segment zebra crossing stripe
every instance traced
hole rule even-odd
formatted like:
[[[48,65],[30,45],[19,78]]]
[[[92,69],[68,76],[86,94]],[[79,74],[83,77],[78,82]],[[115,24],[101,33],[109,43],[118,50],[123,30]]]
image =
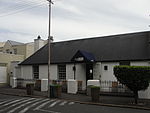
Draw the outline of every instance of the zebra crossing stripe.
[[[20,98],[22,99],[18,99],[5,104],[0,107],[2,107],[15,103],[24,99],[25,98]]]
[[[21,104],[28,101],[33,100],[33,98],[32,98],[25,100],[11,105],[11,106],[8,107],[0,110],[0,112],[3,111],[7,110],[12,107],[17,106],[15,105]]]
[[[54,101],[56,100],[51,100],[49,101],[48,101],[40,105],[34,109],[34,111],[37,110],[41,109],[43,107],[49,103]]]
[[[50,99],[45,99],[43,100],[42,100],[31,105],[25,108],[18,113],[24,113],[30,109],[31,108],[38,104],[48,100]]]
[[[7,100],[0,102],[0,105],[11,101],[16,99],[9,99],[11,100]]]
[[[48,107],[53,107],[54,106],[61,101],[59,100],[58,100],[54,102]]]
[[[63,102],[58,105],[62,106],[66,104],[68,102],[66,101]]]
[[[35,99],[33,98],[29,98],[29,99],[16,103],[11,106],[17,106],[15,105],[21,104],[25,102],[27,102]]]
[[[70,102],[69,105],[73,105],[74,103],[75,102]]]
[[[17,107],[16,107],[13,109],[7,112],[8,113],[12,113],[18,109],[25,106],[26,105],[27,105],[34,102],[39,101],[39,99],[35,99],[37,100],[30,101]]]

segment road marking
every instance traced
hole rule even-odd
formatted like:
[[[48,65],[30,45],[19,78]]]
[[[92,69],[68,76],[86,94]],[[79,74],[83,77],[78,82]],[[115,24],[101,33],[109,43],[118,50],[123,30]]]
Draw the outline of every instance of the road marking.
[[[58,105],[62,106],[66,104],[68,102],[66,101],[63,102]]]
[[[50,111],[50,110],[38,109],[40,111],[50,113],[62,113],[60,112]]]
[[[12,113],[18,109],[25,106],[26,105],[27,105],[33,102],[39,101],[39,99],[35,99],[37,100],[30,101],[17,107],[16,107],[13,109],[7,112],[8,113]]]
[[[61,101],[59,100],[58,100],[54,102],[48,107],[53,107],[54,106]]]
[[[8,107],[1,110],[0,111],[0,112],[3,111],[7,110],[12,107],[17,106],[15,105],[21,104],[28,101],[33,100],[33,98],[32,98],[25,100],[14,104]]]
[[[0,107],[2,107],[15,103],[24,99],[25,98],[20,98],[22,99],[18,99],[5,104],[1,106]]]
[[[24,113],[30,109],[31,108],[38,104],[48,100],[50,99],[45,99],[43,100],[42,100],[31,105],[25,108],[18,113]]]
[[[1,100],[0,105],[11,101],[15,99],[10,99],[12,100],[8,100],[2,101]]]
[[[51,100],[49,101],[48,101],[38,106],[34,109],[34,111],[37,110],[41,109],[43,107],[49,103],[54,101],[56,100]]]
[[[71,103],[67,103],[70,105],[76,104],[73,102],[69,102]]]
[[[15,105],[21,104],[25,102],[31,101],[35,99],[36,98],[29,98],[29,99],[16,103],[11,106],[17,106]]]

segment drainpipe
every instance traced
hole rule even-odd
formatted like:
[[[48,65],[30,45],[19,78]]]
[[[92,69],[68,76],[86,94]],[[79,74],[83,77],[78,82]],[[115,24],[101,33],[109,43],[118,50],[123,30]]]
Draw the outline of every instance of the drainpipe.
[[[100,62],[100,71],[99,80],[101,86],[101,82],[102,70],[102,62]]]
[[[76,78],[76,67],[75,62],[73,67],[74,75],[74,81]]]

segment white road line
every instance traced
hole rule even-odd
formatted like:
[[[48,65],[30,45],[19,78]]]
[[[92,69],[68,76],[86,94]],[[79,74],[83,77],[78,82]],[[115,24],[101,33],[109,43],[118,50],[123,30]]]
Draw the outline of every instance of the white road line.
[[[50,110],[38,109],[40,111],[50,113],[62,113],[60,112],[50,111]]]
[[[59,100],[58,100],[54,102],[48,107],[53,107],[54,106],[61,101]]]
[[[20,104],[21,104],[28,101],[33,100],[33,98],[31,98],[26,100],[10,105],[12,106],[10,106],[8,107],[0,110],[0,112],[3,111],[8,110],[8,109]]]
[[[25,98],[20,98],[22,99],[18,99],[5,104],[0,107],[2,107],[7,106],[11,104],[15,103],[24,99]]]
[[[12,99],[8,100],[8,99],[4,101],[2,101],[1,100],[0,105],[11,101],[16,99]]]
[[[50,99],[46,99],[42,100],[31,105],[25,108],[18,113],[24,113],[28,111],[28,110],[36,105],[45,101],[49,100]]]
[[[34,109],[34,111],[37,110],[41,109],[43,107],[49,103],[54,101],[56,100],[51,100],[49,101],[48,101],[38,106]]]
[[[63,102],[58,105],[62,106],[66,104],[68,102],[66,101]]]
[[[70,105],[76,104],[73,102],[69,102],[71,103],[67,103]]]
[[[29,98],[29,99],[16,103],[11,106],[17,106],[15,105],[21,104],[25,102],[31,101],[35,99],[36,98]]]
[[[17,107],[16,107],[13,109],[7,112],[8,113],[15,113],[13,112],[20,108],[25,106],[26,105],[27,105],[33,102],[39,101],[39,99],[35,99],[37,100],[30,101]]]

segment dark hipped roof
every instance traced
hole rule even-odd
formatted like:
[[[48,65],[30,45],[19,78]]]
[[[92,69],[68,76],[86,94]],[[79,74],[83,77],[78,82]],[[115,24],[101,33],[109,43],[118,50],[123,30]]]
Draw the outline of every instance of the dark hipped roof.
[[[149,41],[150,36],[149,34],[150,32],[145,32],[133,33],[117,35],[109,36],[99,37],[84,39],[68,41],[51,43],[51,63],[70,63],[72,58],[78,50],[82,50],[93,54],[95,58],[95,61],[110,61],[133,60],[146,60],[150,59],[149,52],[150,52],[149,49],[150,44]],[[22,65],[26,65],[43,64],[47,64],[48,60],[48,45],[45,45],[44,47],[39,50],[30,57],[25,60],[20,64]]]

